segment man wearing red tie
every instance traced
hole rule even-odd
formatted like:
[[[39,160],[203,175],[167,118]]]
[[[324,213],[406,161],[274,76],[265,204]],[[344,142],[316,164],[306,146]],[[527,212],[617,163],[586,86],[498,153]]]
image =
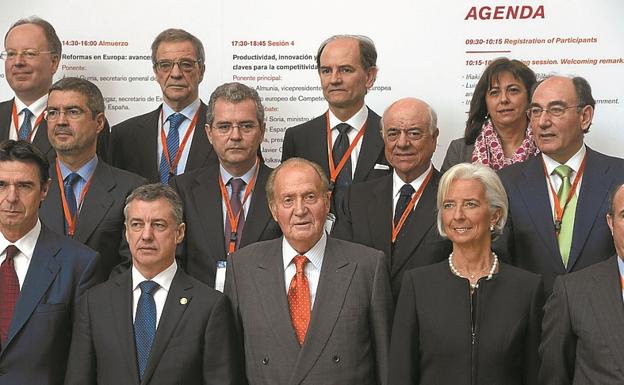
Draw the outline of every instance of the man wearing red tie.
[[[245,344],[246,372],[250,384],[271,384],[302,383],[332,385],[386,384],[388,340],[393,308],[393,304],[386,262],[382,252],[357,244],[329,238],[324,230],[330,204],[329,183],[322,169],[314,163],[300,158],[293,158],[286,161],[273,171],[267,182],[267,195],[271,212],[284,234],[282,238],[253,244],[229,256],[225,289],[232,302],[237,327]]]

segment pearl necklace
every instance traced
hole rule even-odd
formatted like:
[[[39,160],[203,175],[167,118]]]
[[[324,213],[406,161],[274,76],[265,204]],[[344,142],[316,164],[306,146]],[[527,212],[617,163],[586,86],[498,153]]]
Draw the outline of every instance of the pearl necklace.
[[[449,267],[453,274],[461,278],[467,279],[469,280],[471,289],[475,289],[478,288],[478,282],[474,284],[468,278],[463,276],[457,269],[454,265],[452,260],[453,254],[451,253],[448,260],[449,264]],[[498,258],[496,254],[492,251],[493,258],[493,262],[489,272],[485,280],[490,280],[492,277],[498,266]],[[470,275],[470,278],[474,278],[474,275]]]

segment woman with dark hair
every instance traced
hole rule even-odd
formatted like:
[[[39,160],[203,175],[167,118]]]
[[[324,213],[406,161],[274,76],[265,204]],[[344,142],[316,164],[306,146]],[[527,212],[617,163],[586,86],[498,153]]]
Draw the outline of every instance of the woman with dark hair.
[[[520,61],[506,58],[498,58],[491,62],[483,73],[474,90],[464,136],[451,142],[441,169],[443,173],[452,166],[462,162],[480,163],[497,170],[514,163],[521,162],[538,152],[537,148],[533,140],[526,113],[529,103],[529,93],[536,80],[534,72]]]

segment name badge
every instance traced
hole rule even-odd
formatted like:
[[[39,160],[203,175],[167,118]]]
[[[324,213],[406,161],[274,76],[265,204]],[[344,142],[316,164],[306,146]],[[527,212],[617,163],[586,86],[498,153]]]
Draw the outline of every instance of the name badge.
[[[225,291],[224,290],[224,287],[226,274],[226,270],[227,262],[223,260],[219,261],[217,261],[217,267],[215,279],[215,289],[221,292]]]
[[[327,215],[324,227],[326,232],[329,234],[331,234],[332,229],[336,220],[336,218],[334,214],[332,213],[328,213],[328,215]]]

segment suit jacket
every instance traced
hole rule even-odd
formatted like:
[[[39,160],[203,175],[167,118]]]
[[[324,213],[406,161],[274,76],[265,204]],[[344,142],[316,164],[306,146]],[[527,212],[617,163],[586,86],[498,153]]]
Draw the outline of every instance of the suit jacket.
[[[171,185],[179,194],[183,202],[186,227],[185,237],[179,257],[182,264],[188,274],[214,288],[217,262],[226,260],[227,255],[225,247],[224,234],[224,223],[221,192],[219,186],[218,179],[220,172],[219,163],[175,177],[171,181]],[[245,220],[240,247],[259,241],[273,239],[281,236],[281,230],[269,211],[265,188],[267,179],[272,169],[261,163],[257,178]]]
[[[403,273],[407,270],[441,261],[447,258],[452,249],[450,241],[443,239],[438,233],[436,222],[436,197],[440,174],[437,170],[433,169],[433,173],[416,206],[401,230],[393,247],[392,243],[393,199],[392,192],[393,174],[388,175],[376,180],[368,181],[351,186],[337,218],[332,235],[338,238],[354,242],[378,249],[389,256],[391,281],[394,298],[398,298]]]
[[[624,383],[624,310],[617,258],[615,256],[605,261],[596,264],[582,271],[559,277],[555,281],[553,292],[545,307],[542,340],[540,347],[542,362],[538,384],[550,385],[579,384],[593,384],[612,385]]]
[[[234,311],[235,322],[245,346],[246,370],[250,385],[272,384],[293,385],[297,384],[352,385],[386,384],[388,343],[393,306],[386,263],[382,252],[349,242],[328,238],[315,300],[304,344],[300,346],[295,336],[291,321],[285,288],[281,238],[251,245],[229,256],[225,292],[230,297]]]
[[[36,146],[46,157],[51,165],[56,157],[56,153],[49,142],[47,122],[44,118],[40,124],[35,135],[32,139],[32,144]],[[0,103],[0,142],[9,139],[9,130],[14,129],[12,119],[12,111],[14,98]],[[97,153],[100,158],[106,160],[108,157],[108,146],[110,138],[110,127],[108,121],[105,121],[105,126],[98,136],[97,143]]]
[[[571,249],[567,267],[563,264],[556,237],[548,187],[543,170],[542,157],[538,155],[522,163],[514,164],[499,171],[499,175],[507,192],[509,200],[509,215],[504,233],[494,244],[494,248],[504,260],[524,269],[543,275],[546,293],[550,295],[554,279],[558,275],[575,271],[604,260],[614,253],[613,240],[605,218],[609,205],[609,193],[617,183],[624,183],[624,159],[610,157],[587,148],[587,159],[580,190],[578,195]]]
[[[474,145],[467,145],[464,137],[452,140],[447,150],[441,169],[441,173],[445,173],[448,169],[455,165],[459,163],[472,163],[472,154],[474,150]]]
[[[162,105],[155,110],[146,114],[134,117],[112,127],[109,149],[109,157],[111,165],[129,171],[148,179],[150,183],[159,182],[158,139],[160,134],[159,121]],[[185,169],[186,172],[218,162],[217,156],[208,140],[205,130],[207,106],[202,101],[199,110],[199,116],[192,137],[186,144],[191,146]]]
[[[86,194],[78,217],[74,239],[99,252],[101,256],[101,266],[107,275],[114,266],[130,257],[128,246],[124,233],[124,218],[123,211],[126,196],[137,187],[147,182],[143,177],[115,168],[99,159],[89,189]],[[48,194],[40,209],[40,217],[42,222],[58,233],[65,234],[65,221],[61,197],[62,192],[59,188],[57,180],[56,168],[53,164],[50,168],[51,183]]]
[[[99,268],[99,257],[96,252],[79,243],[55,233],[43,225],[17,302],[9,329],[7,340],[0,353],[0,385],[32,384],[43,385],[63,384],[72,334],[74,307],[81,296],[88,288],[101,281],[103,277]]]
[[[182,269],[178,269],[170,287],[155,335],[150,355],[142,381],[139,381],[133,323],[133,301],[131,268],[89,291],[80,304],[71,347],[70,357],[65,385],[118,384],[131,385],[212,384],[227,385],[242,384],[242,354],[234,329],[230,305],[226,297],[185,274]],[[182,303],[185,297],[188,302]]]

